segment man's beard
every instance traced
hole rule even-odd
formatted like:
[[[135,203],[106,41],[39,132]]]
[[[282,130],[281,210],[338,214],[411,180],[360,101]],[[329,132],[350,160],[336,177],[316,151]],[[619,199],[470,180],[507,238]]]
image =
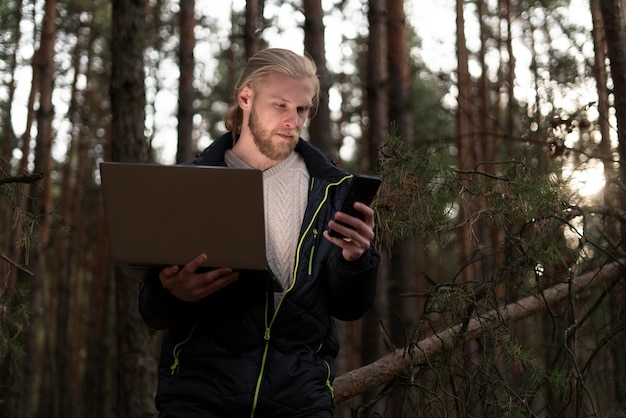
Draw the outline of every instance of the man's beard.
[[[277,144],[272,143],[272,136],[276,133],[262,128],[261,123],[253,107],[251,111],[250,117],[248,122],[248,126],[251,132],[254,142],[262,154],[273,161],[281,161],[288,157],[294,149],[297,141],[282,141]]]

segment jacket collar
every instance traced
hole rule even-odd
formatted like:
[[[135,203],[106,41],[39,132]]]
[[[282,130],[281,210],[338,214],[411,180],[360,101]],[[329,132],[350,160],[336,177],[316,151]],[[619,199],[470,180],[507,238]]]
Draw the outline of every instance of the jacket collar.
[[[348,174],[339,168],[335,163],[331,161],[317,148],[308,142],[300,138],[294,150],[302,155],[311,176],[319,178],[326,178],[331,181],[336,181]],[[228,132],[215,140],[212,144],[201,152],[191,163],[197,165],[226,166],[224,156],[227,150],[231,148],[234,144],[232,133]]]

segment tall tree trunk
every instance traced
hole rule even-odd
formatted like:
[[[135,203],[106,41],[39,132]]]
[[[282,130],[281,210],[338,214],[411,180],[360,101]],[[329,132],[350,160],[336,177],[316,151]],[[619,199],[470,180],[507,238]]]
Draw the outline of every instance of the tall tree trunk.
[[[245,18],[246,16],[244,31],[246,57],[250,57],[262,48],[261,37],[263,26],[263,18],[264,0],[247,0],[245,8]]]
[[[473,170],[476,166],[476,161],[472,151],[474,143],[472,120],[472,115],[474,111],[472,100],[472,84],[469,72],[469,54],[465,40],[465,21],[463,9],[464,0],[456,0],[456,25],[457,36],[456,40],[457,50],[457,70],[458,78],[457,85],[458,93],[456,115],[456,124],[459,170]],[[461,250],[462,265],[466,265],[468,260],[472,253],[472,245],[469,223],[464,223],[459,234],[459,242]],[[461,202],[459,219],[463,220],[468,218],[471,212],[467,206],[467,202]],[[466,281],[476,277],[468,268],[463,270],[463,276]],[[461,174],[461,180],[465,182],[467,178]]]
[[[82,234],[86,232],[80,228],[83,212],[77,209],[85,197],[78,191],[82,182],[91,180],[89,176],[84,176],[84,169],[81,173],[74,171],[77,166],[84,166],[90,161],[86,155],[77,155],[80,139],[86,135],[80,129],[75,129],[69,144],[65,163],[62,168],[58,220],[58,228],[68,225],[68,233],[55,238],[52,259],[49,264],[51,280],[56,291],[56,304],[51,311],[56,315],[56,327],[53,359],[56,364],[55,385],[59,399],[59,416],[68,418],[81,416],[74,411],[80,410],[82,386],[79,382],[80,360],[80,338],[76,335],[80,330],[80,320],[76,326],[71,319],[71,298],[78,293],[79,283],[73,280],[72,273],[75,269],[74,249],[79,248],[74,241],[77,233]],[[90,45],[79,34],[72,53],[73,79],[71,85],[70,103],[66,119],[75,127],[80,127],[78,79],[83,75],[81,71],[81,59]],[[78,33],[85,32],[86,27],[80,26]]]
[[[515,0],[503,0],[506,12],[505,19],[507,33],[506,48],[508,60],[507,71],[507,84],[506,88],[508,100],[507,107],[507,113],[505,131],[506,144],[508,145],[516,132],[516,119],[515,117],[518,110],[518,104],[514,94],[515,82],[515,74],[516,61],[513,49],[513,36],[512,23],[514,19],[515,8],[513,2]],[[509,147],[506,148],[508,151]]]
[[[17,64],[17,53],[18,49],[16,46],[10,53],[9,57],[6,61],[7,68],[4,71],[8,78],[6,82],[7,95],[6,104],[6,108],[0,109],[1,126],[5,127],[0,132],[0,163],[3,164],[10,161],[12,152],[16,144],[16,136],[14,130],[12,112],[12,107],[16,91],[16,83],[15,79]],[[13,3],[12,15],[14,24],[9,42],[15,45],[19,45],[21,37],[22,4],[22,0],[18,0]],[[1,210],[0,215],[3,215],[2,219],[8,219]],[[6,31],[9,32],[9,27]]]
[[[193,86],[194,70],[195,62],[194,57],[195,37],[194,33],[196,22],[194,15],[195,11],[195,0],[180,0],[179,23],[180,36],[179,47],[179,65],[180,69],[179,90],[178,113],[178,145],[176,159],[177,163],[180,163],[191,160],[194,154],[192,137],[194,108],[193,104],[195,96]]]
[[[35,120],[35,102],[41,86],[41,76],[40,68],[36,63],[42,59],[38,57],[41,53],[41,46],[33,53],[31,89],[27,101],[27,113],[24,130],[20,142],[21,157],[18,165],[17,174],[22,175],[28,173],[28,165],[31,155],[31,137],[32,127]],[[18,271],[15,267],[11,266],[7,274],[8,280],[6,288],[6,294],[7,300],[11,300],[15,288],[15,282]],[[20,216],[13,213],[18,217],[11,230],[7,241],[10,243],[16,243],[22,227]],[[16,206],[20,208],[25,207],[26,201],[26,197],[30,189],[30,185],[22,185],[21,190]],[[7,258],[14,260],[18,260],[21,252],[17,245],[9,245],[7,252]]]
[[[0,173],[8,175],[10,171],[10,166],[13,150],[17,145],[17,137],[14,129],[12,108],[16,90],[17,48],[14,48],[8,61],[7,73],[9,78],[7,85],[7,97],[6,108],[0,110],[2,117],[1,126],[5,126],[0,133]],[[9,262],[0,262],[0,295],[8,307],[11,303],[16,285],[17,270]],[[19,252],[15,241],[17,228],[10,222],[4,222],[0,228],[0,234],[7,238],[0,248],[0,252],[14,262],[18,261],[17,257]],[[12,42],[18,45],[21,38],[22,0],[17,0],[14,5],[14,17],[15,23]],[[0,219],[11,219],[13,210],[7,205],[1,205],[0,210]],[[4,374],[0,372],[0,379]]]
[[[388,34],[387,24],[388,14],[386,0],[369,0],[368,18],[370,31],[369,30],[367,61],[367,113],[369,121],[369,128],[366,136],[367,138],[366,158],[362,167],[364,171],[374,170],[378,166],[379,149],[388,136],[389,124],[389,116],[388,91],[389,87],[388,72],[388,44],[387,40]]]
[[[614,105],[617,122],[618,151],[620,163],[619,170],[619,177],[622,183],[622,190],[620,194],[620,208],[626,211],[626,194],[623,190],[623,184],[626,178],[626,3],[622,0],[599,0],[606,37],[607,50],[610,63],[610,71],[614,87],[613,92]],[[615,381],[613,383],[616,396],[615,400],[621,408],[626,408],[626,395],[623,389],[626,384],[626,379],[623,375],[626,371],[626,361],[623,355],[623,350],[626,345],[626,333],[622,332],[615,338],[612,352],[613,356]],[[616,317],[612,325],[622,324],[626,322],[626,314],[622,308],[624,299],[626,295],[626,286],[622,281],[621,285],[617,288],[615,292],[611,292],[611,304],[612,310]],[[621,223],[621,251],[626,250],[626,223]]]
[[[378,164],[378,148],[387,137],[389,122],[388,90],[387,37],[387,8],[385,0],[369,0],[369,6],[368,17],[370,29],[367,58],[367,113],[369,120],[369,129],[366,136],[367,140],[365,150],[366,154],[365,165],[362,170],[367,172],[376,168]],[[381,345],[378,330],[378,320],[386,322],[384,316],[388,312],[387,289],[384,274],[379,280],[375,309],[368,314],[370,321],[366,321],[363,338],[368,342],[364,344],[364,361],[374,360],[385,349]]]
[[[112,74],[110,91],[112,118],[112,160],[126,162],[144,162],[148,160],[146,140],[144,136],[145,111],[144,70],[143,62],[146,0],[112,0]],[[149,350],[151,346],[149,330],[142,321],[138,312],[137,284],[135,279],[124,274],[120,269],[116,268],[113,273],[115,288],[116,320],[115,328],[116,342],[117,383],[115,415],[120,418],[134,418],[146,415],[147,411],[154,411],[153,399],[156,381],[156,362]]]
[[[360,146],[365,158],[361,158],[361,170],[367,172],[375,170],[378,165],[379,149],[383,142],[387,139],[389,131],[389,119],[388,30],[388,9],[386,0],[369,0],[368,18],[369,26],[369,32],[367,58],[367,89],[366,106],[369,123],[367,132],[363,137],[367,141]],[[362,361],[367,364],[375,360],[388,350],[380,330],[380,323],[384,326],[390,323],[389,295],[388,290],[389,264],[382,261],[378,276],[377,291],[374,307],[364,317],[362,321]],[[379,405],[374,409],[381,413],[384,409],[384,405]],[[382,255],[388,260],[388,255]]]
[[[35,171],[44,175],[40,187],[32,187],[30,193],[35,203],[35,212],[39,218],[39,227],[35,237],[38,246],[32,255],[34,276],[31,282],[30,296],[31,320],[27,341],[27,351],[29,358],[26,362],[24,380],[23,417],[47,417],[52,410],[53,416],[57,409],[51,394],[53,389],[51,379],[54,374],[52,370],[52,335],[42,335],[40,330],[49,330],[53,335],[56,330],[55,323],[50,317],[50,292],[52,288],[48,279],[46,267],[46,250],[49,244],[52,213],[52,145],[54,136],[52,126],[54,111],[52,101],[55,74],[54,47],[56,36],[57,0],[45,0],[39,47],[33,58],[33,74],[38,74],[38,108],[36,112],[37,132],[35,154]]]
[[[304,51],[309,54],[316,64],[320,81],[320,96],[317,110],[310,121],[308,130],[310,142],[321,150],[326,155],[332,159],[338,159],[337,147],[333,144],[330,127],[330,116],[328,96],[331,81],[329,72],[326,65],[326,59],[324,25],[323,21],[324,13],[322,6],[321,0],[303,0],[303,5],[305,18],[304,29]]]
[[[397,242],[384,244],[392,247],[384,250],[382,263],[390,265],[388,281],[388,293],[390,313],[386,327],[394,347],[408,345],[418,326],[418,320],[423,312],[423,305],[419,298],[405,296],[414,295],[427,289],[420,289],[416,275],[418,260],[423,259],[424,245],[419,245],[420,237],[409,234]],[[387,24],[388,32],[388,59],[389,87],[388,91],[389,115],[392,133],[411,145],[416,145],[411,119],[410,98],[411,87],[409,80],[409,51],[406,18],[403,0],[387,0],[389,15]],[[401,416],[405,399],[412,404],[415,393],[410,387],[405,391],[400,390],[395,393],[388,407],[389,416]]]
[[[613,164],[613,152],[611,143],[610,124],[608,119],[609,111],[609,98],[608,77],[606,65],[607,55],[606,35],[599,2],[598,0],[590,0],[590,6],[593,24],[592,35],[594,47],[594,77],[596,81],[598,100],[598,129],[601,135],[599,146],[599,151],[603,162],[605,178],[608,182],[604,190],[604,202],[607,207],[619,207],[619,196],[620,190],[615,183],[617,172]],[[618,248],[620,235],[620,225],[618,221],[614,221],[610,225],[607,235],[613,248]]]
[[[457,136],[458,162],[460,170],[471,170],[475,168],[476,162],[474,157],[473,146],[475,142],[473,122],[472,84],[469,72],[469,53],[467,49],[465,37],[464,6],[464,0],[456,0],[457,41],[457,70],[458,78],[457,85],[458,93],[456,115],[457,127],[456,125]],[[472,239],[469,223],[464,223],[459,235],[460,250],[462,259],[462,265],[466,264],[472,253]],[[460,219],[467,219],[471,212],[465,201],[460,204]],[[464,279],[468,280],[476,277],[469,268],[464,270]],[[461,181],[467,181],[466,175],[461,175]]]
[[[473,91],[474,87],[469,71],[469,52],[466,44],[465,29],[464,0],[456,0],[456,17],[458,74],[457,125],[458,166],[460,170],[458,177],[460,183],[470,188],[472,180],[472,172],[482,160],[482,140],[476,133],[479,125],[476,120],[476,114]],[[484,240],[487,235],[485,230],[478,221],[481,203],[479,199],[467,190],[460,194],[459,211],[459,220],[461,224],[457,232],[460,251],[460,276],[464,282],[472,283],[485,277],[481,260],[485,249]],[[471,369],[477,364],[479,355],[477,341],[466,341],[464,349],[466,368]],[[472,314],[473,308],[468,305],[467,312],[468,316]],[[477,402],[474,398],[469,402]]]

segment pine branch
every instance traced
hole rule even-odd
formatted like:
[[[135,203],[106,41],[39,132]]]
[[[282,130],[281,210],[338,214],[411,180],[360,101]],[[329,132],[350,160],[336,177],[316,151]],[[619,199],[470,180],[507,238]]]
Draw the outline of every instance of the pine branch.
[[[9,258],[2,253],[0,251],[0,258],[19,270],[31,276],[35,275],[34,274],[33,272],[27,269]]]
[[[13,176],[2,178],[0,180],[0,185],[8,184],[13,183],[24,183],[22,184],[34,183],[42,179],[44,175],[41,173],[36,173],[32,174],[18,176]]]
[[[426,364],[439,354],[456,349],[460,344],[477,338],[485,332],[499,328],[503,322],[511,323],[524,319],[549,308],[555,307],[565,299],[600,285],[605,282],[624,274],[626,267],[626,258],[621,260],[608,264],[597,270],[591,271],[548,289],[543,290],[540,294],[532,295],[481,316],[472,318],[469,323],[456,325],[419,342],[415,346],[397,349],[390,354],[370,364],[339,376],[334,383],[334,399],[337,404],[352,398],[367,390],[373,389],[390,381],[397,376],[403,375],[411,365]],[[461,333],[461,328],[465,324],[465,332]]]

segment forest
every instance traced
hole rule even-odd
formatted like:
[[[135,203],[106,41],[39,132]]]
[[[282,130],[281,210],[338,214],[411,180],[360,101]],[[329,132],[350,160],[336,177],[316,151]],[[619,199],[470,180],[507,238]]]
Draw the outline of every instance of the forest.
[[[373,204],[376,215],[376,244],[382,255],[375,306],[359,321],[337,323],[341,345],[334,384],[335,417],[626,417],[626,183],[626,47],[626,2],[622,0],[297,0],[290,2],[271,0],[91,0],[2,0],[0,12],[0,418],[157,417],[154,401],[158,348],[163,334],[146,327],[137,310],[137,280],[109,259],[98,164],[105,161],[173,164],[188,161],[225,131],[222,119],[243,62],[262,47],[287,46],[316,60],[322,91],[319,108],[302,135],[347,171],[379,175],[384,182]],[[449,49],[419,25],[427,21],[448,29]]]

